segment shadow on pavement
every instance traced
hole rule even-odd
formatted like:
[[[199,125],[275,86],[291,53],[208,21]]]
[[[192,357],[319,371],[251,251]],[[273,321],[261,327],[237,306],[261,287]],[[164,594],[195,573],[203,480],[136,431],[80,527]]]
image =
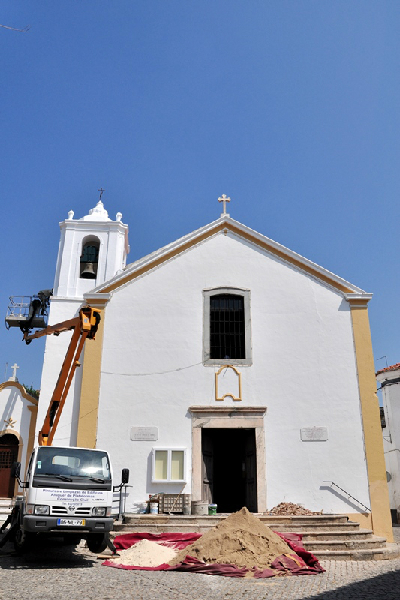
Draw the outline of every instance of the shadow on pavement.
[[[16,554],[12,543],[7,543],[4,547],[0,549],[0,570],[11,569],[59,569],[66,568],[70,569],[75,567],[84,568],[88,568],[92,567],[97,563],[97,559],[96,555],[90,554],[83,548],[77,548],[74,546],[66,546],[60,541],[52,539],[53,540],[43,540],[36,543],[34,550],[28,551],[22,555]]]
[[[330,591],[325,591],[312,596],[304,596],[302,600],[400,600],[400,570],[396,570],[380,575],[337,588]]]

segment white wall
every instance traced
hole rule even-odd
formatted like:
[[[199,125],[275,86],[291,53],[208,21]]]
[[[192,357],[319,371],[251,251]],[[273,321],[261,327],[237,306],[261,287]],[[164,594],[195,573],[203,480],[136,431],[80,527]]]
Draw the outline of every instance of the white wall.
[[[151,492],[177,493],[180,484],[157,486],[150,483],[150,455],[152,446],[183,446],[187,447],[190,468],[191,423],[187,408],[192,405],[214,405],[214,367],[202,366],[203,289],[222,286],[251,289],[253,366],[241,367],[243,386],[243,405],[268,407],[265,419],[266,441],[267,503],[269,509],[283,500],[301,503],[310,509],[328,512],[356,512],[358,508],[332,492],[323,481],[334,481],[364,504],[370,506],[350,312],[348,304],[340,294],[262,250],[229,233],[217,235],[114,292],[106,310],[97,445],[111,451],[115,473],[123,467],[130,467],[132,487],[127,505],[128,511],[138,507]],[[129,439],[132,426],[159,427],[158,442],[134,442]],[[327,426],[329,434],[328,442],[301,442],[300,427]],[[188,468],[186,493],[190,493],[190,472]]]

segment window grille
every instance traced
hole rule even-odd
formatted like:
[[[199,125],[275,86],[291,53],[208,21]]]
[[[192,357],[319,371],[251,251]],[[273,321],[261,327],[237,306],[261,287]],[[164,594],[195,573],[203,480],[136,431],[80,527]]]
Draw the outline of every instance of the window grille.
[[[245,358],[245,331],[244,298],[241,296],[230,294],[215,295],[210,297],[210,359],[240,359]]]

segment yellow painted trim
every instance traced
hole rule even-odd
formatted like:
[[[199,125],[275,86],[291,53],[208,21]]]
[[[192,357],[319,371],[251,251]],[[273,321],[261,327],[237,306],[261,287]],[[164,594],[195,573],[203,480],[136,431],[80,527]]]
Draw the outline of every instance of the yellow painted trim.
[[[235,401],[242,401],[242,382],[241,373],[234,366],[230,365],[223,365],[215,374],[215,401],[223,401],[227,397],[231,397]],[[221,397],[219,397],[218,390],[218,379],[223,369],[228,369],[228,368],[232,369],[238,377],[239,396],[237,397],[234,395],[229,393],[225,394]]]
[[[353,306],[350,299],[351,312],[358,378],[364,438],[365,452],[368,475],[372,517],[372,529],[376,535],[384,536],[391,543],[393,539],[388,488],[386,478],[386,469],[383,446],[383,441],[380,420],[379,404],[376,392],[376,382],[372,346],[367,306],[362,306],[356,301]]]
[[[350,521],[359,523],[360,527],[364,529],[372,529],[372,517],[371,513],[347,513],[347,515]]]
[[[321,273],[310,265],[304,264],[301,260],[289,255],[269,244],[261,240],[247,232],[242,231],[231,223],[221,223],[200,235],[188,241],[177,248],[165,253],[163,256],[155,259],[148,264],[138,269],[106,287],[101,290],[101,293],[108,293],[124,285],[183,252],[221,231],[225,233],[229,230],[235,234],[245,239],[271,253],[288,263],[293,265],[316,278],[345,293],[352,293],[354,290]]]
[[[101,366],[102,348],[104,332],[104,311],[101,311],[101,320],[96,335],[95,340],[86,340],[84,353],[79,415],[77,435],[77,446],[89,448],[96,448],[98,410],[100,387]]]
[[[37,406],[38,404],[38,400],[34,398],[26,392],[25,388],[18,382],[14,381],[7,381],[0,384],[0,391],[8,387],[15,387],[20,391],[22,396],[27,400],[33,404]]]

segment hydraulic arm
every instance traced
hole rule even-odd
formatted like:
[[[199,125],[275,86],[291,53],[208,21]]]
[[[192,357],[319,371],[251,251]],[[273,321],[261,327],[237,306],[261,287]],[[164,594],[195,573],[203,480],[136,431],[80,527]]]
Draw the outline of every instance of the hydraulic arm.
[[[58,335],[63,331],[73,330],[73,334],[51,399],[43,425],[39,433],[39,445],[46,446],[51,446],[71,383],[77,367],[80,365],[79,360],[86,339],[94,339],[100,320],[100,312],[90,307],[86,307],[81,309],[78,316],[74,318],[38,331],[32,334],[25,333],[23,338],[28,345],[34,339],[53,334]]]

